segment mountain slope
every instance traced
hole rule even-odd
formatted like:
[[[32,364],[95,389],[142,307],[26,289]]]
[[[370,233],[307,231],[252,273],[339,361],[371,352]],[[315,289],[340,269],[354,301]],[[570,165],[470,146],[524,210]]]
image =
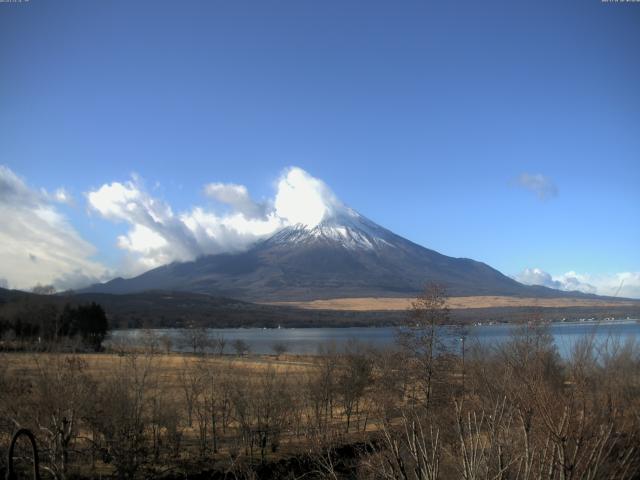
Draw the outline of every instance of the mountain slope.
[[[154,269],[132,279],[118,278],[106,283],[86,288],[84,292],[118,293],[131,293],[152,290],[172,290],[212,294],[255,301],[286,301],[354,297],[386,297],[415,295],[427,281],[435,281],[445,285],[452,296],[489,295],[558,297],[583,294],[563,292],[543,287],[525,286],[483,263],[469,259],[449,257],[411,242],[378,225],[349,208],[343,207],[335,210],[314,227],[300,224],[285,228],[269,238],[256,244],[246,252],[205,256],[191,262],[174,263]]]

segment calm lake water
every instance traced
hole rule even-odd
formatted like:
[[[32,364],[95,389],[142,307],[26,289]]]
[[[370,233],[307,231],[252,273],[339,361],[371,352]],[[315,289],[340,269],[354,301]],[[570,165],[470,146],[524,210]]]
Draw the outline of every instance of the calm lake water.
[[[395,343],[397,329],[393,327],[354,327],[352,328],[293,328],[271,329],[247,328],[207,329],[210,338],[223,337],[227,343],[225,353],[233,353],[231,343],[238,339],[244,340],[250,347],[252,353],[263,354],[273,354],[272,346],[277,343],[285,344],[288,353],[299,354],[316,354],[321,345],[335,344],[338,349],[343,348],[350,341],[356,341],[377,347],[389,347]],[[640,323],[636,320],[618,320],[610,322],[551,323],[549,327],[559,351],[563,357],[568,356],[576,342],[586,336],[594,336],[596,343],[601,343],[609,339],[625,341],[630,338],[640,338]],[[515,325],[501,324],[495,325],[472,326],[467,329],[466,349],[475,343],[485,345],[498,344],[508,340],[514,331]],[[132,329],[113,331],[110,342],[120,342],[124,341],[133,345],[142,345],[146,334],[145,330]],[[179,329],[158,329],[153,331],[158,336],[168,335],[172,340],[172,350],[177,351],[185,351],[189,349],[184,343],[184,333]],[[445,328],[445,332],[453,342],[458,339],[459,333]]]

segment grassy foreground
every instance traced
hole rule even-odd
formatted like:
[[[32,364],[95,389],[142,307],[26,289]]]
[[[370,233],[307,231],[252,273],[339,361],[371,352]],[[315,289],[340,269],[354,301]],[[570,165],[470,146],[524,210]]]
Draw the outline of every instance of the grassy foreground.
[[[640,472],[640,348],[632,341],[622,343],[613,339],[604,345],[595,345],[589,337],[576,346],[571,359],[561,361],[545,328],[526,325],[501,347],[468,348],[463,358],[434,350],[440,339],[427,326],[414,331],[393,350],[375,351],[354,343],[341,352],[328,348],[319,356],[216,356],[165,354],[154,351],[114,354],[0,353],[0,449],[5,450],[11,434],[18,426],[30,428],[37,436],[44,476],[52,478],[243,478],[478,479],[632,479]],[[28,461],[17,460],[22,469],[28,467]]]

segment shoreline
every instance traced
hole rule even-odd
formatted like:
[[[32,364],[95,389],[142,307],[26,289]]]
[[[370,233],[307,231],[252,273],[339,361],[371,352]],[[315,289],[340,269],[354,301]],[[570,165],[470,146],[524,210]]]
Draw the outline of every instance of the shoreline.
[[[372,324],[370,325],[350,325],[338,326],[334,325],[320,326],[315,325],[303,326],[288,326],[272,327],[246,326],[224,327],[193,327],[177,326],[173,327],[159,326],[124,328],[116,328],[111,330],[111,332],[145,331],[168,330],[187,330],[195,328],[209,330],[263,330],[267,331],[290,330],[336,330],[359,329],[373,329],[402,328],[408,325],[396,324]],[[640,318],[617,318],[613,319],[558,320],[544,321],[536,322],[532,321],[526,322],[491,321],[466,324],[443,324],[438,326],[450,328],[458,328],[463,327],[467,328],[484,327],[511,326],[540,324],[541,325],[605,325],[628,324],[640,323]]]

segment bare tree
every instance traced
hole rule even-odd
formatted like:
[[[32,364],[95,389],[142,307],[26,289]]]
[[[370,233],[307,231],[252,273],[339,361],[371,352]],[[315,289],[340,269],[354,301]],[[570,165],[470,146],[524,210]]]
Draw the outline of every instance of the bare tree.
[[[155,354],[159,353],[160,349],[160,338],[158,334],[154,330],[150,329],[144,329],[139,333],[141,333],[141,337],[140,341],[144,351],[150,354]]]
[[[282,342],[275,342],[271,347],[272,350],[278,359],[281,355],[285,354],[288,350],[288,348],[286,344]]]
[[[213,341],[216,349],[217,354],[221,356],[224,355],[224,351],[227,345],[227,341],[223,335],[221,334],[216,334],[216,335]]]
[[[337,387],[336,383],[338,366],[338,356],[335,345],[334,344],[320,347],[315,371],[308,374],[306,382],[306,388],[311,410],[311,414],[309,417],[311,430],[326,435],[330,421],[333,417],[333,410]]]
[[[114,465],[117,479],[133,479],[139,470],[148,462],[149,446],[147,431],[150,422],[146,407],[150,390],[151,376],[155,374],[151,355],[139,358],[134,355],[128,355],[122,358],[110,376],[103,378],[92,409],[87,416],[87,423],[98,436],[97,442],[103,453],[103,457]]]
[[[164,333],[166,334],[161,335],[159,339],[159,342],[162,347],[163,350],[167,355],[171,353],[173,345],[173,340],[170,334]]]
[[[31,291],[36,294],[43,295],[52,295],[56,293],[56,288],[52,285],[45,285],[37,284],[37,285],[33,287]]]
[[[388,480],[436,480],[441,478],[441,465],[443,449],[440,431],[420,417],[415,409],[408,408],[402,409],[397,427],[388,422],[383,422],[381,428],[380,443],[372,444],[372,453],[365,458],[365,467],[373,473],[373,477]]]
[[[233,348],[236,352],[236,354],[240,356],[248,354],[250,350],[250,347],[248,343],[242,339],[237,339],[232,342],[232,346]]]
[[[186,328],[181,330],[182,340],[182,345],[186,348],[190,349],[193,354],[204,353],[210,345],[210,341],[207,330],[203,328]]]
[[[192,427],[193,421],[194,408],[199,395],[201,394],[203,388],[201,376],[199,372],[186,357],[183,361],[183,365],[178,377],[178,381],[183,394],[187,413],[187,423],[189,427]]]
[[[360,400],[364,397],[365,389],[371,384],[372,366],[372,362],[364,350],[355,342],[350,342],[347,347],[337,374],[337,388],[346,420],[346,426],[345,430],[348,434],[353,415],[359,413]]]
[[[67,478],[70,461],[69,457],[71,448],[79,433],[81,418],[86,413],[93,389],[93,382],[86,372],[87,365],[82,359],[76,356],[56,356],[48,357],[44,362],[35,355],[36,373],[33,384],[33,410],[32,414],[39,429],[46,439],[49,469],[57,477],[61,479]]]
[[[447,295],[444,287],[436,283],[428,283],[421,294],[412,302],[409,311],[409,323],[398,332],[398,342],[410,355],[417,367],[417,380],[421,384],[425,407],[429,408],[433,395],[434,380],[437,372],[436,363],[438,356],[446,350],[446,346],[442,341],[440,327],[449,323],[449,310],[447,306]]]
[[[371,393],[373,400],[373,406],[376,413],[381,420],[390,421],[391,418],[397,414],[398,407],[403,403],[408,387],[410,377],[406,367],[407,363],[406,357],[403,352],[395,349],[384,349],[376,351],[371,357],[374,371],[372,377]]]

